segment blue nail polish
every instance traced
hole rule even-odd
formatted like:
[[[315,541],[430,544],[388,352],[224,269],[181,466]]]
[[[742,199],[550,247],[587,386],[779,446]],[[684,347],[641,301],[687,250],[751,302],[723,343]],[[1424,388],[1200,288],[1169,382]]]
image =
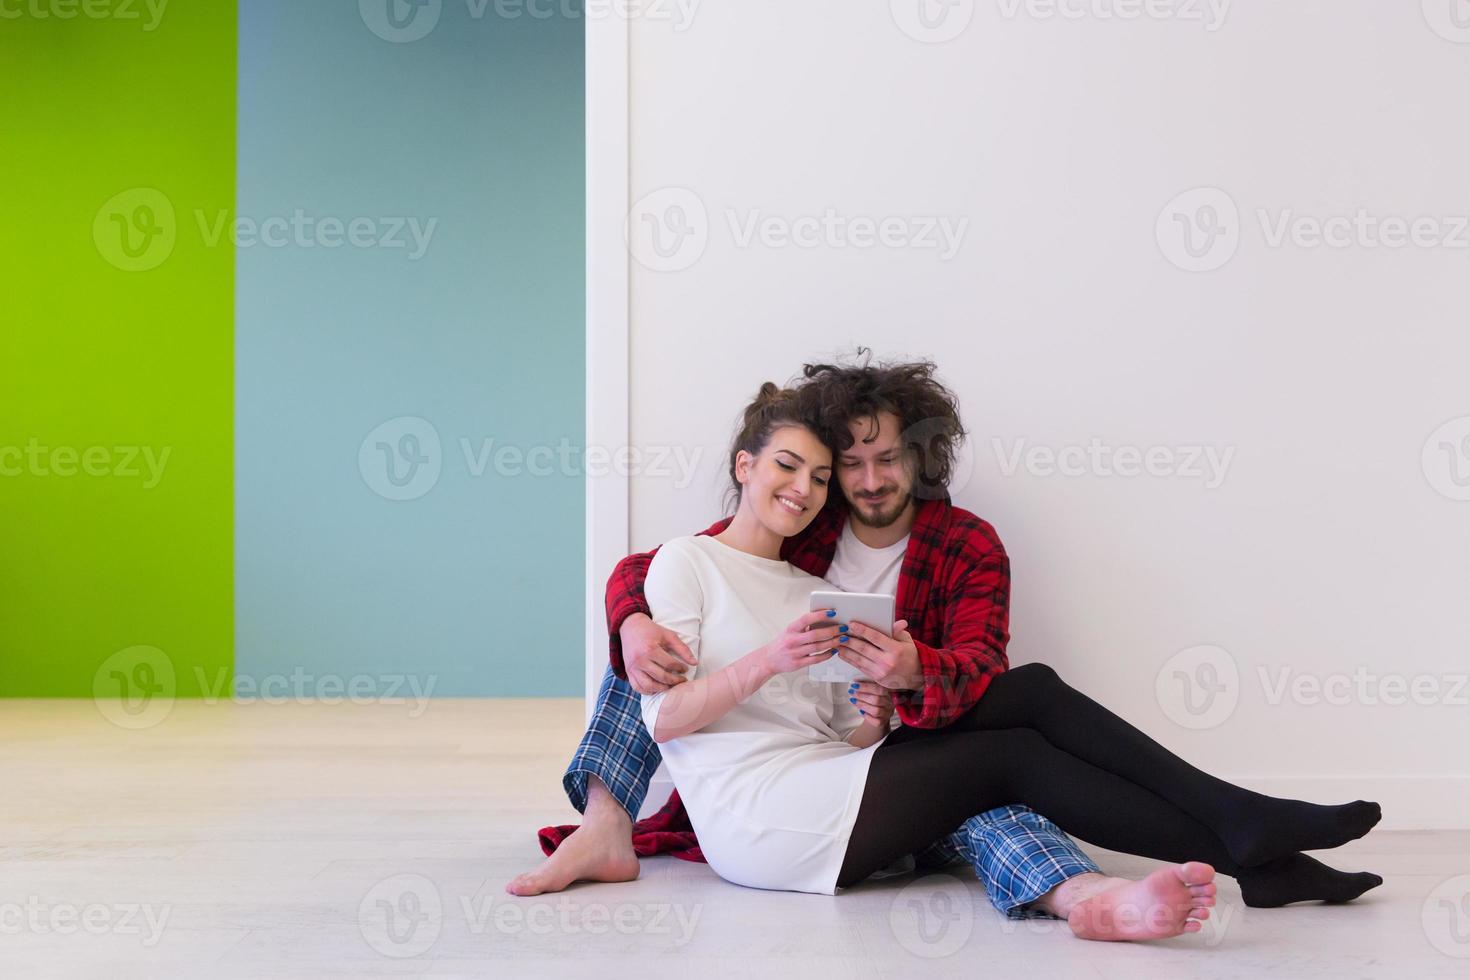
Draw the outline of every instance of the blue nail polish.
[[[840,652],[839,648],[832,648],[830,651],[831,653],[836,654]]]
[[[839,626],[839,633],[846,633],[849,631],[849,627],[846,624]]]
[[[849,637],[845,635],[839,637],[839,643],[848,643]]]
[[[865,710],[860,709],[860,715],[866,716],[864,715],[866,714]]]
[[[827,617],[832,618],[830,617],[835,617],[836,613],[835,610],[828,609],[826,613]]]
[[[849,699],[850,703],[855,704],[856,704],[856,699],[851,697]]]

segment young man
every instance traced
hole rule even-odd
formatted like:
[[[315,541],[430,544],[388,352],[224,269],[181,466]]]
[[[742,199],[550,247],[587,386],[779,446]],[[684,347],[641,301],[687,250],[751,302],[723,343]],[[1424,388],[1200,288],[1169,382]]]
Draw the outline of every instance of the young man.
[[[963,431],[954,396],[933,377],[934,365],[922,362],[873,367],[806,366],[804,383],[824,386],[823,403],[845,427],[852,444],[838,449],[835,468],[840,490],[803,533],[785,542],[783,558],[846,591],[896,594],[899,620],[891,634],[855,626],[841,656],[891,692],[900,721],[919,728],[940,729],[972,707],[995,675],[1007,669],[1009,562],[991,525],[950,503],[946,488]],[[564,777],[565,790],[586,821],[540,867],[513,880],[506,890],[519,896],[558,890],[577,880],[618,881],[636,879],[640,867],[631,845],[631,827],[661,756],[641,721],[637,692],[652,694],[682,682],[694,659],[674,633],[651,622],[641,586],[654,552],[629,556],[616,567],[607,590],[611,662],[587,733]],[[1154,938],[1149,910],[1167,901],[1169,868],[1140,881],[1108,877],[1054,824],[1024,807],[1006,807],[976,816],[915,858],[925,867],[966,860],[976,868],[993,903],[1008,916],[1049,915],[1065,919],[1079,937],[1099,939]],[[718,534],[728,518],[700,533]]]

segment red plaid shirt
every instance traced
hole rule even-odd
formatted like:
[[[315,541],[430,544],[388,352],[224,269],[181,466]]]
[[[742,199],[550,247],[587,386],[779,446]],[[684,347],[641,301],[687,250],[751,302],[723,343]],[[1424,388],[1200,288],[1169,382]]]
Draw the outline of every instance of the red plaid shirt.
[[[990,524],[945,499],[920,501],[900,572],[896,608],[897,617],[908,621],[918,652],[925,687],[913,692],[894,692],[896,713],[905,725],[935,729],[953,722],[979,700],[993,676],[1007,669],[1009,561],[1001,542]],[[606,604],[610,635],[610,660],[615,673],[626,679],[618,630],[629,615],[650,612],[643,595],[643,582],[656,549],[624,558],[615,568],[607,585]],[[803,532],[783,542],[781,557],[808,573],[822,578],[830,566],[847,515],[845,504],[826,506]],[[712,535],[722,532],[731,519],[723,519],[699,534]]]

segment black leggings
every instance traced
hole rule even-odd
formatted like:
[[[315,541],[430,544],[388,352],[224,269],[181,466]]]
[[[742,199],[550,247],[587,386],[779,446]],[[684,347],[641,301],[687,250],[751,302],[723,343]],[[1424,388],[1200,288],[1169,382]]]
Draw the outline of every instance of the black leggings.
[[[1232,877],[1307,849],[1333,847],[1366,833],[1378,819],[1378,805],[1360,802],[1333,807],[1267,797],[1224,782],[1193,767],[1092,700],[1065,684],[1051,668],[1033,663],[995,677],[978,703],[949,727],[931,730],[900,727],[875,751],[856,822],[837,884],[843,888],[954,830],[968,817],[1002,805],[1027,804],[1070,833],[1105,848],[1173,862],[1204,861]]]

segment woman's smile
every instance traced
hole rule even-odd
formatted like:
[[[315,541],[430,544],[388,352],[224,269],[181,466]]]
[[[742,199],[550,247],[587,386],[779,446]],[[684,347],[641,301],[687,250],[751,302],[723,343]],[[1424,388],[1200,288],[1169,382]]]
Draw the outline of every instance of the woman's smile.
[[[806,507],[789,496],[778,494],[774,497],[786,510],[794,514],[800,514],[804,512]]]

